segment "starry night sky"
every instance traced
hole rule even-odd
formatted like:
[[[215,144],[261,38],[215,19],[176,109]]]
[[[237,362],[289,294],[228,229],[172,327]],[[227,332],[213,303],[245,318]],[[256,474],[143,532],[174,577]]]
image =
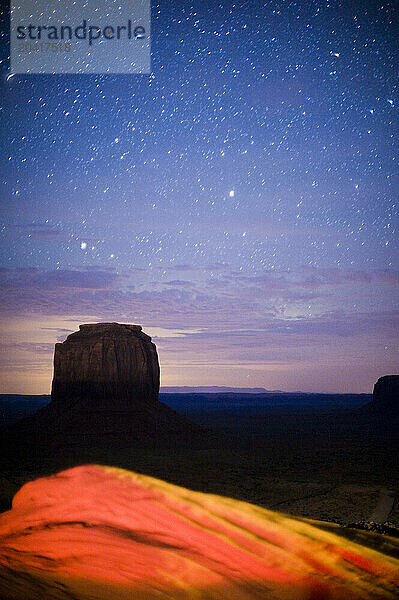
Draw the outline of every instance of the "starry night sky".
[[[152,75],[9,75],[6,9],[2,39],[1,118],[1,268],[2,392],[48,393],[51,381],[53,346],[83,322],[112,321],[139,323],[153,337],[159,351],[163,385],[224,385],[327,392],[370,392],[377,377],[397,371],[397,319],[398,251],[395,233],[398,184],[397,144],[398,78],[398,6],[396,2],[348,1],[195,1],[152,2]]]

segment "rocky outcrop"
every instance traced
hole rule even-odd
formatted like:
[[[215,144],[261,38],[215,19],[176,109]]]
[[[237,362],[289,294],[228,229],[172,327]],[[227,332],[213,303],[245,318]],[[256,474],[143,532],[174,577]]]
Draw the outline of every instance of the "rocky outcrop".
[[[115,323],[81,324],[79,331],[69,335],[65,342],[56,344],[51,402],[31,416],[17,423],[6,432],[0,448],[0,455],[11,455],[7,462],[51,461],[57,468],[85,462],[129,463],[129,457],[133,449],[149,447],[154,449],[181,443],[187,446],[197,434],[202,435],[203,429],[195,425],[158,400],[160,373],[156,347],[138,325],[128,325]]]
[[[389,375],[379,378],[374,387],[373,394],[373,399],[369,406],[374,410],[389,415],[399,414],[399,375]]]
[[[61,405],[79,404],[93,402],[96,407],[101,406],[117,407],[128,406],[133,402],[154,403],[158,401],[160,371],[156,348],[149,336],[142,332],[141,326],[115,323],[80,324],[79,331],[69,335],[65,342],[55,344],[54,367],[54,376],[52,386],[52,402]]]
[[[27,483],[14,497],[12,509],[0,516],[0,596],[5,599],[22,600],[38,598],[89,600],[96,598],[107,600],[189,600],[195,598],[213,600],[257,600],[271,598],[278,600],[349,600],[396,599],[399,583],[399,560],[362,546],[304,521],[229,498],[196,492],[128,471],[91,465],[86,465]]]

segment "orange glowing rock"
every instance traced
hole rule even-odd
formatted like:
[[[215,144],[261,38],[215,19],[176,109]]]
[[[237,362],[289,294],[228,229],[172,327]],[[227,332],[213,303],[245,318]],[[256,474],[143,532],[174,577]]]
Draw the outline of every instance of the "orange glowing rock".
[[[397,598],[399,589],[399,561],[321,530],[307,523],[236,500],[190,491],[152,478],[119,469],[89,465],[77,467],[27,484],[15,495],[12,510],[0,515],[0,597],[5,600],[47,600],[51,599],[108,600],[280,600],[347,600]]]

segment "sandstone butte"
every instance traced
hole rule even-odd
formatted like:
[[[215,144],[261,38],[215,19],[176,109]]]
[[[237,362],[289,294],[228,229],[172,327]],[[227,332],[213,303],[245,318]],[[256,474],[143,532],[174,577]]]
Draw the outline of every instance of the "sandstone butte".
[[[54,365],[54,374],[51,394],[53,403],[64,404],[67,408],[71,402],[92,400],[96,407],[106,405],[127,405],[132,402],[153,403],[158,401],[160,372],[156,347],[151,341],[151,337],[142,332],[142,327],[138,325],[111,323],[81,324],[78,331],[70,334],[64,342],[55,344]]]
[[[126,446],[141,446],[168,441],[190,441],[190,436],[200,435],[202,430],[164,404],[159,401],[160,370],[156,347],[139,325],[111,323],[81,324],[78,331],[70,334],[64,342],[55,344],[54,365],[51,402],[32,415],[18,422],[7,431],[1,446],[1,452],[19,460],[28,460],[30,456],[43,457],[61,457],[59,469],[69,465],[64,462],[70,449],[82,463],[90,461],[86,452],[96,449],[112,452]]]
[[[303,600],[374,600],[399,597],[399,561],[374,550],[363,547],[303,521],[232,499],[190,491],[146,476],[115,468],[85,465],[25,484],[15,496],[12,509],[0,515],[0,597],[4,600]]]

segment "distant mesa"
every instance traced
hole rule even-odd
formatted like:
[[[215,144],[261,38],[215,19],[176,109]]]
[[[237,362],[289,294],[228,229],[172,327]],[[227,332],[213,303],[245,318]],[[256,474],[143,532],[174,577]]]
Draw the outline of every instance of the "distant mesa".
[[[195,393],[199,394],[216,393],[220,394],[223,393],[240,393],[251,394],[249,393],[258,394],[271,393],[270,391],[263,388],[243,388],[241,387],[237,388],[225,386],[163,386],[161,389],[161,393],[169,393],[173,394],[180,393]],[[276,390],[272,392],[276,393],[279,391]]]
[[[373,394],[373,398],[369,406],[372,410],[388,415],[399,415],[399,375],[388,375],[379,378],[374,387]]]
[[[39,598],[91,600],[96,597],[105,600],[187,600],[194,598],[212,600],[257,600],[271,598],[278,600],[347,600],[395,599],[399,583],[399,561],[380,552],[366,548],[308,522],[232,499],[193,491],[125,470],[93,465],[84,465],[25,484],[14,497],[12,509],[0,515],[0,598],[17,600]]]

